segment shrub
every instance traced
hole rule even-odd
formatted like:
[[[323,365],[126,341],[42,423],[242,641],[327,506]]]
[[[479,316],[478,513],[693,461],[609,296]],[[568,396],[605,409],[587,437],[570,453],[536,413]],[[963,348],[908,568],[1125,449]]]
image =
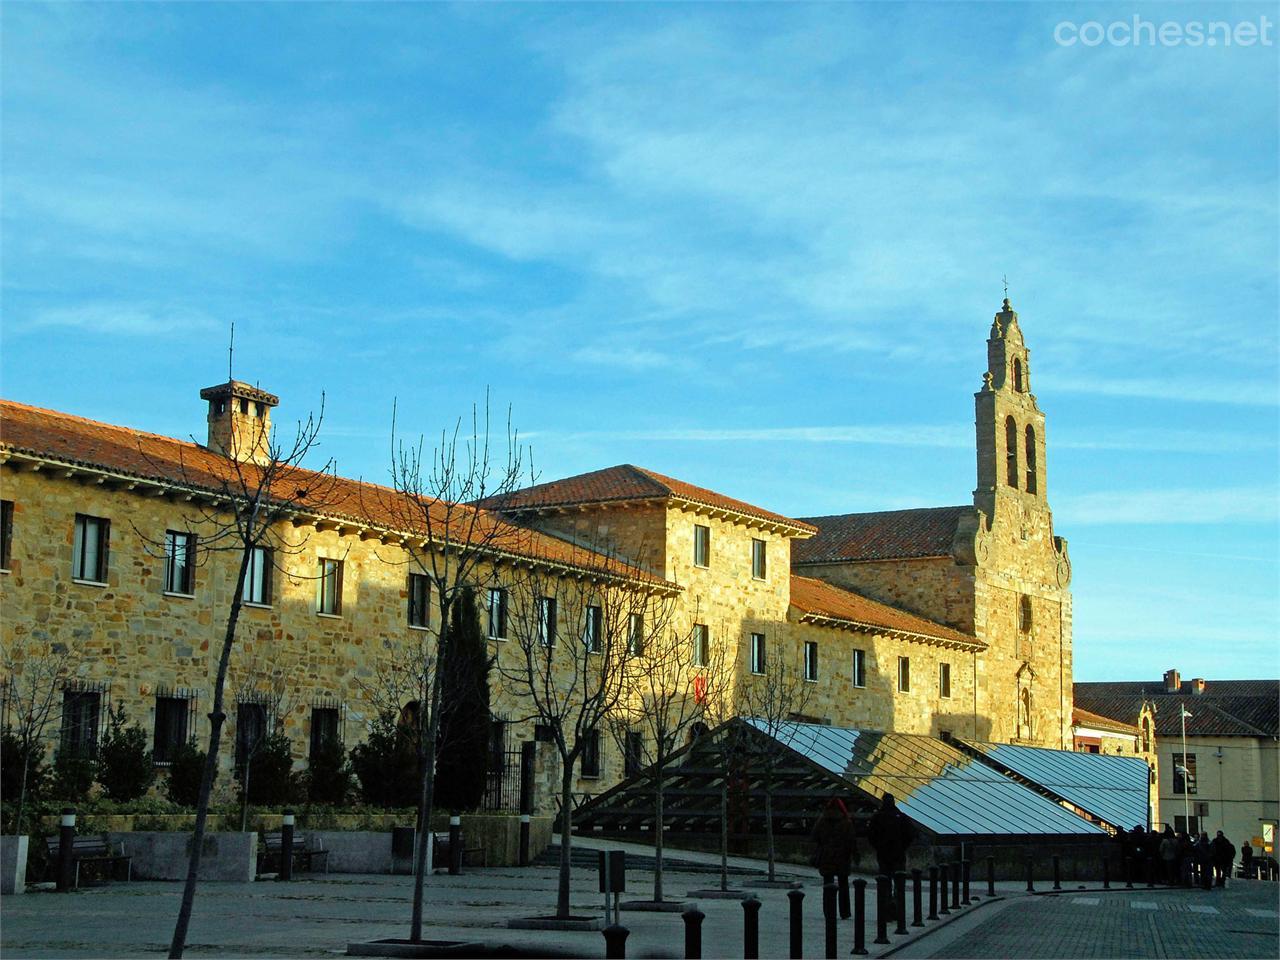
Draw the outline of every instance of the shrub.
[[[174,750],[171,760],[166,788],[166,795],[170,801],[183,807],[194,808],[197,804],[206,755],[196,747],[195,741],[191,740]]]
[[[281,731],[276,731],[263,739],[254,751],[248,762],[248,784],[247,797],[248,803],[257,806],[277,806],[293,802],[299,794],[299,778],[292,770],[293,762],[291,740]],[[244,793],[245,771],[242,766],[235,774],[242,785],[242,798]]]
[[[60,750],[57,755],[53,767],[53,779],[51,791],[51,799],[67,802],[82,802],[87,798],[95,778],[96,770],[96,762],[91,758],[72,751]]]
[[[412,735],[389,712],[381,715],[373,722],[367,741],[351,750],[351,763],[359,782],[361,798],[373,806],[401,808],[417,806],[419,783],[419,766],[417,752]]]
[[[107,798],[117,801],[129,801],[144,796],[156,777],[152,754],[147,745],[147,735],[136,725],[126,726],[127,715],[122,703],[109,716],[109,723],[100,743],[97,770],[97,778]]]
[[[313,752],[304,779],[307,799],[312,803],[336,805],[345,803],[352,788],[353,780],[352,768],[341,743],[335,736],[324,739]]]
[[[8,802],[17,803],[22,790],[23,765],[29,754],[23,750],[21,739],[11,732],[5,732],[0,739],[0,795]],[[38,745],[30,751],[30,765],[27,773],[26,794],[28,802],[37,799],[44,793],[49,773],[44,757],[43,747]]]

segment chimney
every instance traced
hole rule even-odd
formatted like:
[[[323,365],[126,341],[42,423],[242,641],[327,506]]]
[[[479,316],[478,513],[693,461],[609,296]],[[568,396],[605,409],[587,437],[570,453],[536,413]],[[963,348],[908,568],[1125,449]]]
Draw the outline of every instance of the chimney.
[[[208,449],[236,460],[264,463],[270,459],[269,445],[270,435],[270,409],[279,403],[278,397],[243,382],[233,380],[200,391],[201,398],[209,402],[208,417]]]
[[[1196,678],[1192,680],[1192,695],[1200,695],[1204,693],[1205,687],[1205,680],[1202,678]]]
[[[1165,672],[1163,676],[1166,693],[1172,694],[1179,693],[1181,688],[1180,679],[1180,675],[1176,669],[1172,669]]]

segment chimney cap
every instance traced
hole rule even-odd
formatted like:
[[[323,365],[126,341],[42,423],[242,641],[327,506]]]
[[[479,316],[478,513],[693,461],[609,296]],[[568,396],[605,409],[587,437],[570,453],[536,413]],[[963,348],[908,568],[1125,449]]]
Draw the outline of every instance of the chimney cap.
[[[206,400],[213,400],[231,398],[243,398],[253,400],[271,407],[277,406],[280,398],[243,381],[231,380],[224,383],[205,388],[200,391],[200,398]]]

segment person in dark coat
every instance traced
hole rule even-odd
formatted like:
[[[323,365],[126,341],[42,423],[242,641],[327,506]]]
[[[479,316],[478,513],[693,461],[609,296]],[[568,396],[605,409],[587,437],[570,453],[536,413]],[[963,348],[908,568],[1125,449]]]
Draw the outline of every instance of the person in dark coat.
[[[1163,870],[1163,881],[1170,886],[1178,885],[1178,842],[1171,827],[1166,826],[1164,834],[1158,848]]]
[[[811,839],[815,846],[813,863],[822,875],[824,884],[834,879],[838,882],[838,900],[840,917],[847,920],[852,915],[849,888],[849,876],[856,845],[854,827],[843,802],[838,798],[832,798],[811,832]]]
[[[907,848],[915,839],[916,831],[912,822],[897,807],[894,795],[886,792],[882,799],[880,808],[873,814],[868,824],[868,838],[876,853],[879,874],[892,879],[896,871],[905,870]],[[889,911],[891,917],[896,910],[892,894],[893,887],[891,882],[890,887]]]
[[[1200,886],[1206,890],[1211,890],[1213,886],[1213,865],[1212,850],[1206,833],[1201,833],[1194,845],[1194,856],[1199,874]]]
[[[1190,838],[1186,833],[1178,833],[1178,851],[1179,873],[1182,886],[1188,887],[1192,886],[1195,860],[1193,848]]]
[[[1223,831],[1218,830],[1214,839],[1210,843],[1215,883],[1217,887],[1225,887],[1227,879],[1230,875],[1236,852],[1234,845],[1225,837]]]
[[[1252,879],[1253,867],[1253,849],[1249,842],[1243,842],[1240,850],[1241,858],[1241,877],[1248,879]]]

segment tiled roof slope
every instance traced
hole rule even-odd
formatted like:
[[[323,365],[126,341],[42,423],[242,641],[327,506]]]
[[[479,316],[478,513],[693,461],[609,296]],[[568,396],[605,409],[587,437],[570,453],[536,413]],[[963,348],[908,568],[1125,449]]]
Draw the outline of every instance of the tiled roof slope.
[[[819,529],[816,537],[793,544],[792,564],[822,563],[848,561],[942,557],[951,555],[952,542],[961,516],[975,508],[967,506],[954,506],[802,518]]]
[[[802,615],[842,621],[855,625],[911,634],[980,649],[987,645],[976,637],[817,579],[792,575],[790,603]]]
[[[1135,724],[1100,715],[1076,706],[1072,712],[1072,721],[1074,725],[1118,731],[1128,734],[1136,734],[1139,727]]]
[[[1193,694],[1191,682],[1183,682],[1178,693],[1165,693],[1163,682],[1156,680],[1147,682],[1078,682],[1074,684],[1074,700],[1077,705],[1094,713],[1128,722],[1137,717],[1143,700],[1150,700],[1154,704],[1156,731],[1159,736],[1177,736],[1181,734],[1180,704],[1190,713],[1186,727],[1188,736],[1280,736],[1280,680],[1206,681],[1204,694]]]
[[[226,490],[230,475],[228,459],[197,444],[0,399],[0,447],[73,465],[106,470],[124,476],[216,493]],[[321,515],[403,533],[425,535],[425,522],[403,495],[385,486],[299,469],[289,472],[289,485],[311,493],[297,499],[300,508]],[[665,583],[641,570],[554,537],[510,523],[489,512],[461,505],[453,509],[454,527],[473,527],[475,539],[488,538],[496,551],[582,569],[607,571],[623,577]],[[241,465],[248,481],[255,482],[258,468],[250,462]],[[442,504],[432,515],[436,523],[443,523],[446,509]]]
[[[502,509],[509,511],[532,510],[568,506],[633,501],[678,499],[787,527],[801,533],[816,532],[810,525],[698,486],[629,464],[624,464],[608,468],[531,486],[502,499]],[[497,505],[491,500],[484,505]]]

